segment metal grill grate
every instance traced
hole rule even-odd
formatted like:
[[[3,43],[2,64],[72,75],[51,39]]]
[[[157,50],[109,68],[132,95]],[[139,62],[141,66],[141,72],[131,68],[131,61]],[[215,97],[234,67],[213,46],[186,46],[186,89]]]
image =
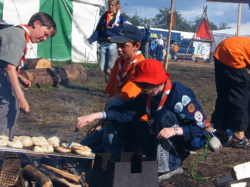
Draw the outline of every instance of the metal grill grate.
[[[21,166],[20,164],[20,160],[17,153],[9,152],[5,152],[4,155],[4,159],[0,176],[0,184],[3,185],[7,186],[14,185],[17,180],[18,179]]]

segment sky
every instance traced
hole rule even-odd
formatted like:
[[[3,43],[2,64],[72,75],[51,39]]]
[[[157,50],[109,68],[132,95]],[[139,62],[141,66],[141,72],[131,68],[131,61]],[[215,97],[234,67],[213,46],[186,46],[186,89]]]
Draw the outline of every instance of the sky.
[[[229,26],[232,24],[237,24],[238,18],[238,3],[224,3],[210,2],[206,2],[206,0],[174,0],[174,9],[178,11],[182,16],[184,18],[188,21],[194,21],[196,17],[201,17],[203,12],[203,7],[207,6],[207,12],[208,20],[212,22],[218,26],[222,22],[229,24]],[[128,15],[133,16],[136,12],[139,17],[144,18],[153,18],[159,13],[158,9],[163,8],[170,8],[171,4],[171,0],[145,0],[141,1],[137,0],[120,0],[122,10]],[[250,23],[250,12],[248,4],[242,4],[241,24]]]

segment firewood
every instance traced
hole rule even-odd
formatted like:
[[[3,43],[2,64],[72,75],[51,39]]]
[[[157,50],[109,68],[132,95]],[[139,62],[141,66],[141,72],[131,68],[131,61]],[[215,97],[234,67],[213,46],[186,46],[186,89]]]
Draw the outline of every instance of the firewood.
[[[38,86],[45,85],[57,86],[59,83],[67,84],[69,82],[74,81],[78,81],[82,83],[86,83],[87,81],[87,75],[86,71],[82,65],[80,64],[71,64],[69,65],[60,67],[50,68],[33,69],[27,70],[23,70],[21,71],[21,75],[23,76],[31,82],[31,86],[38,85]]]
[[[42,187],[52,187],[53,185],[52,186],[52,181],[42,173],[33,166],[31,165],[26,165],[23,169],[23,175],[24,175],[32,180],[36,182]]]
[[[47,68],[51,68],[52,66],[52,65],[51,61],[45,58],[35,58],[33,59],[26,59],[26,61],[23,68],[21,69],[24,70],[32,69]]]
[[[81,178],[81,176],[79,176],[66,172],[63,171],[59,169],[55,168],[54,167],[43,164],[42,163],[43,168],[44,166],[45,168],[50,170],[62,176],[63,177],[64,177],[77,183],[79,183]]]
[[[229,177],[225,177],[216,179],[215,178],[213,182],[216,187],[220,187],[224,186],[229,182],[234,181],[234,180],[230,175]]]
[[[240,179],[250,178],[250,162],[245,162],[247,163],[240,164],[233,167],[231,171],[232,178],[236,180],[242,180]]]
[[[69,187],[81,187],[83,186],[79,184],[77,185],[78,184],[73,184],[67,181],[66,179],[58,177],[52,174],[49,175],[49,176],[54,179],[62,183],[63,184],[68,186]]]

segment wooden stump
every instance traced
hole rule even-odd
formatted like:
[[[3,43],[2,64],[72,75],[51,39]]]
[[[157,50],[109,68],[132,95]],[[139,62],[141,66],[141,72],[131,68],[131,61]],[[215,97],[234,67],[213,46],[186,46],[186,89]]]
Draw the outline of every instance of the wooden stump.
[[[33,69],[27,70],[23,70],[21,71],[21,75],[28,79],[31,83],[32,86],[37,85],[39,86],[44,85],[51,85],[55,86],[59,84],[59,83],[64,84],[73,81],[78,81],[82,83],[86,83],[88,78],[87,79],[87,75],[86,71],[82,65],[78,64],[71,64],[69,65],[60,67],[50,68]]]
[[[51,68],[52,66],[52,64],[50,60],[43,58],[36,58],[34,59],[26,59],[26,61],[23,68],[21,69],[24,70],[34,69],[45,68]]]

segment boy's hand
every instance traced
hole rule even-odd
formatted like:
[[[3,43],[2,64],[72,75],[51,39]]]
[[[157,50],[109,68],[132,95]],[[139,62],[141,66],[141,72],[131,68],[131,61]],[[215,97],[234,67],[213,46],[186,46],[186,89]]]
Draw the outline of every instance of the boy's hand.
[[[93,113],[89,115],[85,116],[78,117],[77,120],[78,124],[77,122],[77,127],[78,129],[82,128],[82,127],[87,125],[97,119],[101,119],[102,117],[102,113],[100,112],[96,113]]]
[[[19,101],[18,106],[20,110],[21,111],[25,113],[29,112],[29,105],[26,99],[24,98],[20,100]]]
[[[158,133],[157,138],[160,139],[167,139],[175,135],[175,133],[174,128],[170,127],[172,128],[164,128]]]
[[[27,79],[21,75],[18,76],[20,82],[25,88],[24,89],[25,91],[29,89],[31,86],[31,82]]]

